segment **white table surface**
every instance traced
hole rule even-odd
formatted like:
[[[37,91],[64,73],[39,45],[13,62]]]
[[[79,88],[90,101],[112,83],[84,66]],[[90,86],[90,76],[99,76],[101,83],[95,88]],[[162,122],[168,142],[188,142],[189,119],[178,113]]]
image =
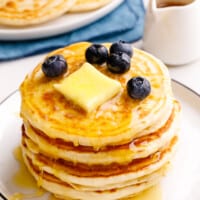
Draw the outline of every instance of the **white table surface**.
[[[43,54],[13,61],[4,62],[0,62],[0,102],[4,99],[11,93],[15,90],[18,89],[20,84],[23,80],[26,74],[32,70],[44,57],[45,55]],[[172,78],[182,83],[193,90],[200,94],[200,60],[196,61],[187,65],[177,66],[172,66],[168,67]],[[142,42],[138,42],[140,43],[135,44],[136,47],[140,47]]]

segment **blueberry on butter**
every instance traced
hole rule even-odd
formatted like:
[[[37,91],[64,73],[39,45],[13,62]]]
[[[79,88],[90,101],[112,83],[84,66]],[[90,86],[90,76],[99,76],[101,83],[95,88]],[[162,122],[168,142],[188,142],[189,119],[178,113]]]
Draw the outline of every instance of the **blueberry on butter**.
[[[149,81],[143,77],[137,76],[139,77],[135,77],[131,79],[127,82],[127,91],[130,97],[134,99],[137,99],[142,100],[146,98],[150,93],[151,91],[151,86]]]
[[[120,42],[113,43],[110,48],[110,53],[113,54],[111,53],[116,53],[116,54],[120,52],[121,52],[125,53],[131,57],[132,57],[133,53],[133,49],[131,45],[132,44],[127,43],[124,41],[118,41]]]
[[[107,66],[108,70],[114,73],[120,74],[125,72],[129,70],[130,68],[130,58],[127,54],[123,53],[119,52],[121,53],[116,54],[114,53],[110,54],[110,55],[107,60]]]
[[[45,75],[45,76],[50,77],[55,77],[59,76],[63,74],[67,71],[68,66],[66,61],[64,57],[61,55],[54,55],[50,57],[47,57],[42,65],[42,70]]]
[[[102,64],[107,61],[108,55],[108,51],[106,47],[100,44],[94,44],[92,45],[86,49],[85,55],[87,62],[91,63],[92,64]]]

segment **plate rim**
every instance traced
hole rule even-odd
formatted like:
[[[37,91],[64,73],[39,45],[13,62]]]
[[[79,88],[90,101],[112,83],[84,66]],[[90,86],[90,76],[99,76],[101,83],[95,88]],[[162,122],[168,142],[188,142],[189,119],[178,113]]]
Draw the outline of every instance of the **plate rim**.
[[[2,198],[2,200],[8,200],[7,197],[5,197],[3,193],[0,191],[0,198]]]
[[[199,93],[195,90],[183,83],[175,79],[171,79],[172,81],[173,82],[183,87],[194,94],[195,95],[200,98],[200,93]]]

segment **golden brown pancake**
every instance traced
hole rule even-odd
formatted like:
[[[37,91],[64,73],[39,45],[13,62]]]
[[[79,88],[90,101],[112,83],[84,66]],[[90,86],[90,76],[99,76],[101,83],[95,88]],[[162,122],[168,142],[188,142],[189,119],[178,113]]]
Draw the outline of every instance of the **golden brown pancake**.
[[[22,96],[21,114],[32,126],[48,134],[49,138],[59,138],[65,141],[71,142],[75,145],[91,146],[97,149],[110,145],[123,144],[130,142],[135,138],[154,132],[163,126],[169,117],[173,109],[173,101],[170,78],[166,67],[161,62],[150,55],[138,49],[134,49],[134,55],[131,61],[132,66],[128,73],[119,75],[111,73],[104,67],[95,67],[100,71],[111,78],[120,81],[123,88],[123,91],[110,100],[106,102],[93,112],[88,115],[77,107],[77,109],[61,94],[52,86],[61,81],[67,75],[69,75],[78,69],[86,62],[85,57],[85,49],[91,45],[90,43],[78,43],[56,51],[48,55],[61,54],[68,60],[68,73],[58,78],[54,79],[50,79],[44,76],[41,67],[42,62],[36,67],[32,73],[27,76],[20,88]],[[146,77],[151,83],[152,90],[150,95],[142,101],[132,100],[126,92],[126,82],[131,78],[138,75]],[[50,120],[51,126],[47,123],[45,123]]]
[[[76,147],[71,143],[56,139],[50,138],[43,132],[32,127],[26,122],[24,123],[23,132],[24,137],[24,141],[31,151],[35,151],[40,152],[54,158],[61,158],[68,161],[91,164],[99,164],[103,163],[106,165],[113,162],[118,163],[126,163],[138,158],[146,157],[155,152],[163,146],[168,142],[169,142],[178,128],[178,114],[179,110],[178,103],[174,103],[174,108],[171,115],[165,125],[157,131],[145,136],[140,137],[126,144],[115,146],[108,146],[101,150],[102,151],[97,151],[91,147],[81,146]],[[49,142],[53,145],[49,148]],[[147,143],[149,145],[143,145]]]
[[[92,43],[81,42],[57,50],[47,55],[47,57],[58,54],[63,55],[68,64],[68,71],[56,78],[47,78],[42,71],[42,62],[29,74],[27,75],[20,88],[21,95],[22,99],[21,104],[21,115],[23,119],[22,134],[22,149],[24,160],[30,172],[35,178],[39,186],[44,188],[60,198],[64,199],[97,200],[112,200],[125,198],[136,194],[159,182],[167,170],[166,166],[170,163],[176,149],[178,139],[180,104],[174,97],[172,92],[170,76],[166,67],[162,62],[151,55],[138,49],[134,49],[134,54],[131,60],[131,67],[129,71],[123,74],[114,74],[108,71],[105,64],[101,66],[93,65],[100,72],[109,77],[120,82],[122,89],[119,93],[92,111],[88,113],[72,102],[67,99],[64,95],[55,89],[54,85],[60,83],[70,75],[78,70],[86,62],[85,55],[85,51]],[[126,84],[129,79],[136,76],[142,76],[149,80],[151,87],[151,94],[142,100],[135,100],[129,97],[126,90]],[[111,44],[103,44],[109,49]]]
[[[76,0],[24,0],[2,0],[0,3],[0,24],[15,26],[24,26],[38,24],[49,21],[58,17],[64,14],[65,13],[72,7]]]

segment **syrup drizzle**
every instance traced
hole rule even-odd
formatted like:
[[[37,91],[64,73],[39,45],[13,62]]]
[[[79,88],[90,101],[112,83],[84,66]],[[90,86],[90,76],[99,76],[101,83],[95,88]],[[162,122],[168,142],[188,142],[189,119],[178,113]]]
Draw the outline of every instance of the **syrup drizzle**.
[[[9,200],[27,200],[32,198],[41,197],[45,194],[45,191],[43,189],[39,188],[38,187],[36,182],[30,174],[27,169],[23,161],[21,149],[22,148],[18,147],[16,148],[15,148],[13,153],[16,160],[18,161],[19,165],[19,169],[15,174],[13,177],[13,182],[19,187],[26,189],[30,189],[34,190],[34,192],[29,194],[17,193],[13,194],[10,198],[9,196]],[[132,197],[122,200],[162,200],[162,191],[160,185],[156,185],[134,197]],[[61,200],[59,199],[52,195],[51,194],[48,198],[48,200]]]
[[[43,196],[45,192],[44,190],[38,187],[36,182],[29,172],[28,171],[25,165],[23,160],[21,148],[19,147],[18,147],[14,149],[13,153],[14,157],[18,162],[19,166],[18,170],[14,175],[12,179],[13,183],[20,188],[30,190],[33,192],[25,194],[23,193],[15,193],[9,197],[9,200],[22,200],[34,198]]]
[[[154,186],[149,189],[148,189],[145,191],[134,197],[126,199],[129,200],[162,200],[162,194],[160,185],[155,185],[157,186]]]

